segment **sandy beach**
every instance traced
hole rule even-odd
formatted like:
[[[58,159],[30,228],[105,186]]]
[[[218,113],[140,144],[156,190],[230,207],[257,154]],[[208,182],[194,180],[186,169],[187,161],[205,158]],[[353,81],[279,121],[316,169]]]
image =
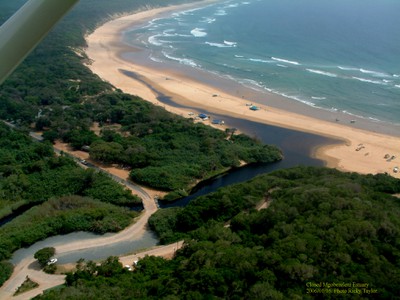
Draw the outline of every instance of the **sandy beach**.
[[[331,145],[323,145],[314,150],[314,156],[325,161],[328,167],[332,167],[345,171],[352,171],[365,174],[388,173],[400,179],[400,174],[392,171],[396,166],[400,166],[400,137],[394,128],[385,128],[385,125],[365,122],[357,120],[356,124],[350,122],[350,116],[337,122],[333,116],[321,110],[308,108],[304,105],[274,94],[269,95],[270,101],[267,106],[259,104],[260,110],[254,111],[249,110],[248,103],[243,96],[236,93],[229,93],[218,85],[211,86],[184,74],[177,69],[163,68],[153,68],[126,60],[122,58],[123,53],[145,50],[134,48],[126,44],[122,40],[124,30],[134,26],[139,26],[152,19],[167,16],[176,11],[180,11],[206,4],[211,0],[202,2],[152,9],[115,19],[102,25],[86,37],[87,45],[85,51],[90,61],[89,68],[104,80],[123,91],[140,97],[173,113],[187,117],[191,110],[161,103],[156,99],[159,95],[155,91],[171,97],[174,102],[185,106],[194,107],[199,111],[203,109],[219,114],[310,133],[316,134],[343,141],[342,143]]]

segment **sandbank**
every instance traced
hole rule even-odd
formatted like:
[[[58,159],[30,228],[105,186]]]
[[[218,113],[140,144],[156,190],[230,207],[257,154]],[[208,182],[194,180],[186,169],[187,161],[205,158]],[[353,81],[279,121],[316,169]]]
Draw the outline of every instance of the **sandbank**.
[[[173,69],[161,66],[157,68],[145,65],[140,60],[135,63],[123,58],[123,54],[131,52],[145,53],[145,49],[134,48],[122,41],[124,30],[136,26],[141,26],[150,20],[170,15],[174,12],[205,5],[215,1],[201,1],[203,2],[157,8],[139,12],[112,20],[99,27],[92,33],[86,37],[87,44],[86,53],[90,61],[89,68],[101,78],[127,93],[138,96],[173,113],[187,117],[189,112],[195,107],[199,112],[203,109],[222,115],[245,119],[252,121],[320,135],[342,141],[331,145],[322,145],[313,151],[313,156],[326,162],[326,166],[335,168],[345,171],[352,171],[365,174],[388,173],[400,179],[400,174],[393,172],[394,167],[400,166],[399,158],[400,154],[400,138],[396,128],[390,128],[385,125],[359,120],[353,124],[350,116],[341,116],[340,121],[336,121],[337,115],[318,109],[313,109],[289,99],[273,94],[268,95],[268,105],[258,103],[252,99],[252,103],[259,106],[261,110],[251,111],[247,105],[249,101],[248,94],[245,98],[243,93],[223,86],[220,82],[213,84],[199,80],[197,76],[190,76],[178,67]],[[176,103],[181,105],[169,105],[158,100],[159,93],[169,96]],[[387,154],[394,159],[384,158]]]

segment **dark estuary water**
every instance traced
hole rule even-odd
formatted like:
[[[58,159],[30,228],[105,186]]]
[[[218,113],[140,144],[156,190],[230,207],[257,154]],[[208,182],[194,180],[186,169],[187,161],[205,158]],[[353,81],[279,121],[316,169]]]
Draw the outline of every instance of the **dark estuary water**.
[[[196,197],[207,194],[216,190],[221,187],[245,181],[250,179],[257,175],[273,171],[279,169],[292,167],[300,165],[317,166],[322,166],[323,162],[319,160],[311,158],[310,155],[314,147],[335,141],[319,136],[257,123],[223,116],[219,116],[214,114],[213,117],[223,119],[228,126],[238,128],[243,132],[251,136],[256,137],[263,142],[269,144],[273,144],[279,147],[284,153],[284,159],[279,162],[268,164],[254,164],[233,170],[228,173],[201,183],[193,194],[189,196],[170,204],[164,204],[160,203],[162,208],[174,206],[184,206]],[[117,243],[109,246],[93,249],[87,249],[58,256],[59,263],[72,263],[81,258],[88,260],[99,260],[104,259],[111,255],[120,255],[137,251],[146,248],[151,247],[158,244],[158,239],[149,229],[145,235],[134,241]],[[28,248],[21,249],[15,252],[11,261],[12,263],[16,264],[28,255],[32,255],[38,250],[44,247],[56,246],[62,244],[90,238],[94,239],[99,237],[93,234],[81,232],[77,232],[62,236],[55,236],[39,242]]]
[[[164,208],[174,206],[184,206],[195,198],[216,191],[218,188],[248,180],[257,175],[274,171],[274,170],[302,165],[313,166],[321,166],[325,163],[310,156],[315,147],[329,143],[335,143],[335,141],[316,135],[296,131],[225,116],[202,110],[201,113],[205,113],[219,119],[224,120],[227,126],[240,129],[243,133],[256,138],[266,144],[275,145],[282,150],[284,157],[282,161],[266,164],[254,164],[239,168],[217,177],[203,182],[198,185],[190,196],[168,204],[160,203],[160,207]],[[58,256],[59,263],[72,263],[81,258],[88,260],[99,260],[104,259],[111,255],[120,255],[137,251],[146,248],[151,247],[158,244],[158,239],[149,229],[143,236],[134,241],[122,242],[96,249],[88,249],[74,252]],[[28,248],[21,249],[15,252],[11,261],[12,263],[16,264],[28,255],[32,255],[39,249],[52,246],[89,239],[94,239],[99,237],[90,233],[78,232],[62,236],[55,236],[39,242]],[[182,106],[171,101],[171,98],[160,93],[158,99],[168,105]],[[193,107],[186,108],[199,112]]]
[[[325,162],[311,157],[311,153],[315,147],[329,143],[339,143],[337,141],[320,136],[287,129],[230,117],[213,114],[212,116],[225,121],[230,127],[239,128],[243,132],[258,139],[266,144],[275,145],[283,151],[284,159],[278,162],[265,164],[253,164],[233,170],[228,173],[200,183],[194,190],[192,194],[173,203],[160,203],[160,207],[164,208],[178,206],[184,206],[196,197],[204,195],[217,190],[218,188],[248,180],[260,174],[267,173],[284,168],[288,168],[301,165],[310,166],[323,166]],[[210,112],[203,112],[210,115]]]
[[[270,172],[279,169],[292,167],[300,165],[315,166],[322,166],[324,163],[320,160],[311,157],[313,149],[318,146],[330,143],[338,143],[339,141],[332,140],[321,136],[259,123],[223,115],[216,114],[211,111],[203,110],[199,111],[198,108],[180,104],[176,102],[169,96],[158,90],[153,86],[144,78],[133,72],[125,70],[120,70],[121,73],[143,83],[155,93],[158,100],[165,105],[186,109],[209,115],[214,119],[224,120],[225,124],[231,128],[237,128],[244,133],[261,141],[266,144],[275,145],[283,151],[284,159],[279,162],[267,164],[254,164],[233,170],[228,173],[206,181],[202,182],[196,187],[191,195],[180,200],[170,203],[160,201],[160,207],[164,208],[178,206],[184,206],[193,199],[199,196],[215,191],[221,187],[245,181],[250,179],[257,175]]]

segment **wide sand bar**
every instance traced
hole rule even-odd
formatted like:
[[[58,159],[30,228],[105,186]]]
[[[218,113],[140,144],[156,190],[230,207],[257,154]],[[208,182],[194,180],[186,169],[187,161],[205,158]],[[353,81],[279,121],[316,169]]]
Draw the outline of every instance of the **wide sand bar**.
[[[92,33],[86,37],[87,45],[86,53],[91,62],[87,65],[92,71],[106,81],[125,92],[138,96],[156,105],[160,105],[169,111],[184,116],[188,116],[189,109],[172,106],[158,101],[155,90],[171,97],[177,103],[214,112],[220,115],[227,115],[252,121],[320,135],[335,139],[340,139],[344,143],[322,146],[314,151],[315,157],[326,161],[327,166],[346,171],[353,171],[366,174],[370,173],[374,174],[386,172],[400,178],[400,174],[392,171],[396,166],[400,166],[400,134],[395,126],[358,120],[354,123],[350,122],[351,116],[341,115],[338,122],[335,114],[319,109],[315,109],[274,94],[267,95],[270,100],[267,105],[259,104],[260,110],[252,111],[245,105],[249,102],[236,92],[222,87],[220,83],[210,85],[178,70],[164,67],[156,68],[143,65],[141,61],[133,64],[131,60],[123,59],[123,54],[136,51],[142,52],[146,49],[134,48],[122,41],[123,33],[127,28],[141,25],[152,19],[167,16],[177,11],[181,11],[212,2],[203,0],[201,3],[194,3],[150,9],[121,17],[117,17],[99,27]],[[136,79],[126,74],[130,72],[135,75]],[[385,158],[388,154],[392,159]]]

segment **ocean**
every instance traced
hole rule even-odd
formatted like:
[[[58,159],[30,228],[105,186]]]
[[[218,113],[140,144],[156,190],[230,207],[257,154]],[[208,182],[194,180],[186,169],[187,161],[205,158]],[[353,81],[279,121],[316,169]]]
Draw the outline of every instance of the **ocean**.
[[[130,45],[147,49],[148,57],[153,63],[160,64],[166,63],[179,65],[189,69],[198,69],[231,80],[261,93],[271,92],[314,107],[329,111],[337,111],[378,122],[400,124],[400,1],[396,0],[295,0],[251,0],[241,1],[233,0],[219,2],[200,8],[178,12],[164,18],[154,19],[143,26],[130,29],[124,33],[124,40]]]

